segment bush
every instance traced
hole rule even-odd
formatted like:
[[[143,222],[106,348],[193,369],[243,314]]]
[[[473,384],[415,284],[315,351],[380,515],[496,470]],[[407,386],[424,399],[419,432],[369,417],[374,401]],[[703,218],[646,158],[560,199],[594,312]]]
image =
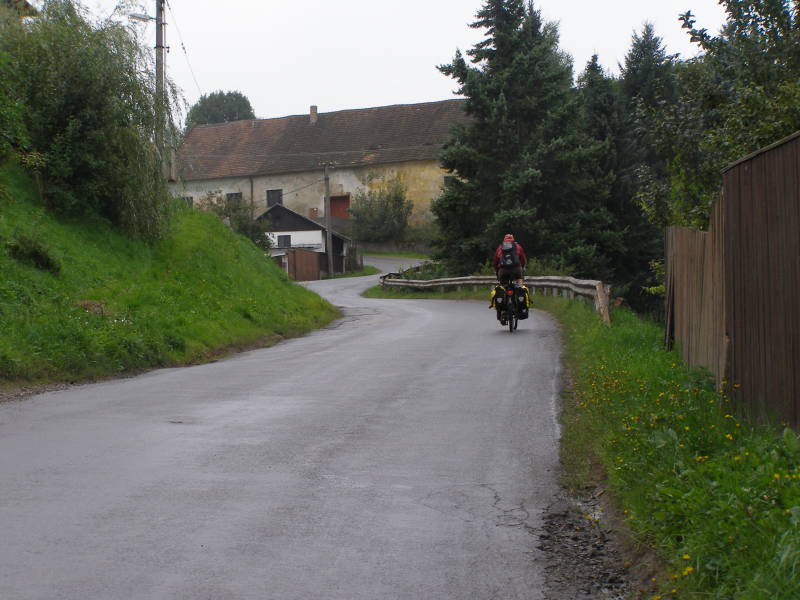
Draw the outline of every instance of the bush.
[[[271,225],[268,219],[264,218],[254,221],[250,206],[240,200],[228,201],[223,200],[221,194],[210,192],[199,201],[198,209],[216,214],[224,222],[228,224],[233,231],[251,240],[256,246],[265,251],[269,250],[272,244],[266,233],[271,231]]]
[[[14,149],[27,144],[27,135],[24,124],[24,107],[16,96],[14,81],[16,77],[11,66],[11,56],[6,52],[0,51],[0,161]]]
[[[9,255],[19,262],[26,263],[31,265],[39,269],[58,275],[61,270],[61,265],[59,260],[53,255],[44,242],[39,236],[28,234],[20,234],[13,240],[7,244]]]
[[[364,182],[365,187],[358,190],[355,194],[354,202],[350,209],[353,220],[353,236],[357,241],[372,242],[401,241],[404,235],[413,206],[412,202],[406,198],[407,188],[401,177],[397,176],[386,180],[370,175]]]
[[[44,181],[44,197],[49,207],[61,214],[77,216],[99,215],[137,237],[155,239],[163,235],[168,223],[168,195],[159,152],[152,141],[156,126],[156,101],[152,76],[141,73],[152,72],[147,54],[127,27],[110,19],[94,26],[86,20],[82,6],[71,0],[46,0],[36,20],[6,19],[0,22],[0,64],[15,74],[15,83],[12,100],[0,98],[0,112],[24,104],[23,118],[30,149],[42,154],[41,174]],[[22,130],[17,126],[19,143]]]
[[[437,261],[426,261],[418,265],[402,271],[400,276],[404,279],[417,280],[430,280],[446,278],[457,276],[451,274],[445,264]]]

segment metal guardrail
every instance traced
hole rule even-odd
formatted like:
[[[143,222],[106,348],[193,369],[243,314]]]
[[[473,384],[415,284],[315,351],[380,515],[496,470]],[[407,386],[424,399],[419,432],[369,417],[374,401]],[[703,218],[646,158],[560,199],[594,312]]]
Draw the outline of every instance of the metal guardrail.
[[[611,288],[602,282],[595,280],[583,280],[562,276],[524,277],[525,284],[536,294],[566,297],[572,299],[579,297],[585,298],[593,303],[595,310],[605,323],[610,323],[609,300]],[[382,287],[421,289],[436,289],[441,290],[471,288],[475,290],[482,286],[497,284],[497,278],[490,276],[479,276],[448,278],[429,280],[415,280],[402,278],[401,273],[388,273],[380,277]]]

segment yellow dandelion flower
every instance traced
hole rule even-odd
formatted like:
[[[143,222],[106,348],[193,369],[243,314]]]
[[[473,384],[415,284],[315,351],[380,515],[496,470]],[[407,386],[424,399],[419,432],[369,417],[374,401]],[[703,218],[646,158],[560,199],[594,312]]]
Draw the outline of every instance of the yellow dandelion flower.
[[[694,570],[693,567],[689,566],[684,569],[682,573],[684,575],[682,576],[687,576],[691,574]]]
[[[690,560],[691,558],[692,557],[688,554],[683,554],[681,558],[684,560]]]

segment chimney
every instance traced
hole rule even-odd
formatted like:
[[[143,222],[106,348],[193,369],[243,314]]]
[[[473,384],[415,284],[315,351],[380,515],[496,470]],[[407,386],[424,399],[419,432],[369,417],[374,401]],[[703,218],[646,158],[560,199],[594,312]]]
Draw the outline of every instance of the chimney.
[[[316,124],[318,116],[318,107],[315,105],[311,105],[310,108],[310,118],[309,123],[312,125]]]

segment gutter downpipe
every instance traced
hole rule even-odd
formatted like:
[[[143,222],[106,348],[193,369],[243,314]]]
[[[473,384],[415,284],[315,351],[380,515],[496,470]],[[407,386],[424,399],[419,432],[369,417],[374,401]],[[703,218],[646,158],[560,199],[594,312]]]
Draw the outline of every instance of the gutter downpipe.
[[[251,217],[251,221],[254,221],[254,181],[252,176],[249,176],[250,186],[250,199]]]

